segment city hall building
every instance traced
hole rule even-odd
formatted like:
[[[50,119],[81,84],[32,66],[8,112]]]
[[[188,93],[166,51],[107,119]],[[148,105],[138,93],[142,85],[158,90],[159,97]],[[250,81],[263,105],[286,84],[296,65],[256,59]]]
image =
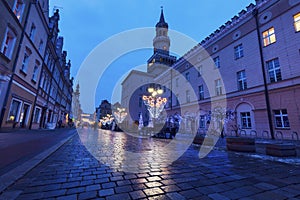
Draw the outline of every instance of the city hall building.
[[[224,132],[229,135],[236,130],[240,133],[259,137],[280,138],[296,138],[300,131],[300,70],[299,66],[300,60],[300,0],[256,0],[256,4],[251,4],[228,21],[177,60],[167,59],[168,63],[163,63],[164,57],[160,55],[148,63],[147,75],[138,74],[146,79],[145,83],[159,83],[165,90],[163,96],[169,98],[165,108],[169,114],[181,113],[182,118],[182,125],[184,131],[190,131],[205,132],[212,124],[219,106],[222,111],[220,123],[224,124]],[[132,116],[136,116],[142,111],[129,104],[128,91],[136,94],[132,98],[137,108],[140,96],[147,91],[137,92],[137,88],[129,85],[137,83],[129,80],[134,73],[137,80],[137,71],[127,77],[123,83],[122,105],[128,107]],[[154,67],[156,62],[166,65],[165,70],[154,74],[155,70],[149,70],[149,67]],[[166,45],[162,45],[161,50],[163,51]],[[165,31],[169,27],[163,27]]]

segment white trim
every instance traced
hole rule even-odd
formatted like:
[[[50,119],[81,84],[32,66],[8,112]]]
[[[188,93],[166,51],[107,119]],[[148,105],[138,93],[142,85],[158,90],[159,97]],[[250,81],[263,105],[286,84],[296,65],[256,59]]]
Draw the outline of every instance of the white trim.
[[[36,94],[24,86],[17,82],[18,81],[13,80],[13,83],[21,88],[27,92],[33,95],[34,96],[36,96]]]

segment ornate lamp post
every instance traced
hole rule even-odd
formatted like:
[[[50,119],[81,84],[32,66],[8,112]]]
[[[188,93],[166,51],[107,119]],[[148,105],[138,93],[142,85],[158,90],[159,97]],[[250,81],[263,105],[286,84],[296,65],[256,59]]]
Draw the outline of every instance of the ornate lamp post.
[[[116,111],[113,112],[113,114],[117,122],[118,123],[122,123],[126,117],[127,116],[127,112],[125,112],[125,108],[119,108],[119,106],[116,110]]]
[[[153,118],[154,120],[158,118],[164,107],[167,102],[167,98],[164,98],[157,95],[159,95],[163,94],[163,90],[160,88],[150,87],[149,86],[148,91],[151,95],[148,96],[144,95],[143,96],[143,100],[150,114],[150,118],[152,119]],[[149,127],[153,126],[153,124],[149,123]],[[155,126],[155,123],[154,124]]]
[[[113,120],[114,119],[113,116],[112,116],[109,114],[106,115],[106,116],[101,119],[100,120],[101,124],[105,126],[108,125],[108,129]]]
[[[120,130],[121,125],[125,118],[126,118],[127,114],[127,111],[126,113],[125,108],[119,107],[118,107],[113,111],[113,115],[117,123],[115,129],[116,130]]]

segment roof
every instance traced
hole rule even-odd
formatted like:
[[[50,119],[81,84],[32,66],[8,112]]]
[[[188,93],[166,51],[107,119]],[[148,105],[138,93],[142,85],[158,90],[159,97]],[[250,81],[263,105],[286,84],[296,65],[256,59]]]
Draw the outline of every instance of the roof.
[[[168,25],[165,21],[163,11],[163,7],[161,7],[161,13],[159,22],[156,24],[156,27],[161,28],[168,28]]]

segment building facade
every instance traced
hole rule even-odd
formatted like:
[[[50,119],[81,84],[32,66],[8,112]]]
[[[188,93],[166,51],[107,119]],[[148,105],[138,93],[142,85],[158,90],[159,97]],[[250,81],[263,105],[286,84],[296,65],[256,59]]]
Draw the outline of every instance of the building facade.
[[[96,119],[99,123],[100,119],[101,119],[107,116],[108,115],[112,115],[112,107],[111,103],[107,100],[102,100],[100,105],[96,109],[95,114],[96,112]]]
[[[225,125],[224,130],[227,134],[237,130],[244,134],[260,137],[279,138],[291,138],[296,135],[292,132],[300,133],[300,113],[299,109],[300,83],[299,53],[300,45],[300,2],[289,0],[256,0],[256,4],[251,4],[185,54],[172,65],[169,69],[154,78],[154,82],[169,86],[171,92],[169,96],[169,109],[173,113],[180,112],[183,118],[182,125],[188,130],[206,131],[211,125],[218,107],[222,108],[223,117],[220,123]],[[187,83],[188,87],[181,87]]]
[[[0,121],[1,127],[40,128],[46,127],[46,122],[56,123],[62,116],[55,117],[51,116],[48,121],[44,119],[48,117],[49,110],[48,103],[51,100],[47,96],[51,95],[50,87],[56,84],[52,81],[56,78],[54,69],[60,70],[61,76],[61,94],[64,89],[66,102],[62,100],[61,96],[55,96],[57,112],[65,116],[70,114],[72,87],[72,82],[69,77],[70,63],[64,63],[62,53],[62,42],[57,38],[59,16],[57,11],[53,17],[49,18],[49,0],[36,1],[24,0],[13,0],[11,1],[1,1],[1,5],[5,5],[6,11],[0,14],[6,15],[0,19],[6,29],[2,31],[6,37],[0,39],[2,43],[1,52],[1,58],[4,57],[4,61],[11,61],[1,65],[7,68],[9,72],[2,70],[2,74],[7,73],[7,80],[1,89],[3,101],[1,101],[1,114]],[[43,88],[45,70],[50,67],[47,62],[47,53],[51,48],[55,49],[53,54],[56,62],[52,67],[53,71],[49,70],[49,84],[46,91],[42,92]],[[52,25],[56,19],[56,32],[53,30]],[[56,37],[52,37],[54,33]]]

